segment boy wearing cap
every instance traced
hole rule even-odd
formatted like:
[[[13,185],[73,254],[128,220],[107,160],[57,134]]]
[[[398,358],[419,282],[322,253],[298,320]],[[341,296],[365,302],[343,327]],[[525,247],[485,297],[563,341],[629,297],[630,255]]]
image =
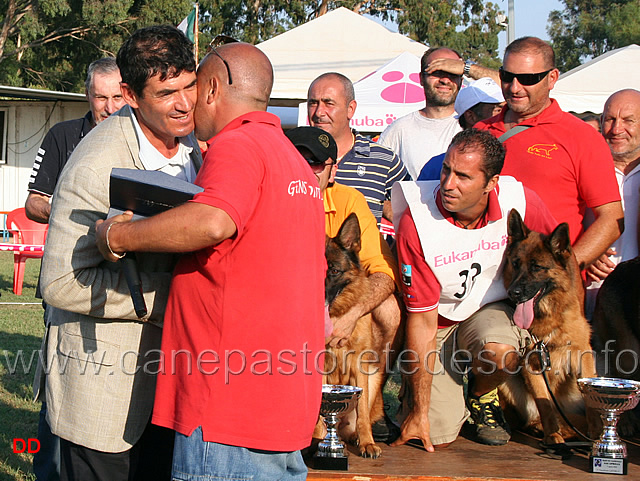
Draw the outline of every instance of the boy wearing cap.
[[[456,117],[463,129],[471,128],[478,122],[492,117],[499,114],[506,102],[505,101],[500,86],[491,78],[485,77],[472,82],[466,87],[462,88],[456,99],[455,104]]]
[[[299,127],[286,132],[287,136],[307,161],[317,178],[323,197],[325,212],[325,231],[327,236],[335,237],[345,219],[352,213],[356,213],[361,228],[361,248],[359,256],[362,267],[367,271],[370,285],[369,297],[360,299],[359,303],[346,315],[338,319],[333,319],[333,333],[328,336],[327,343],[334,347],[343,345],[351,334],[358,319],[371,311],[374,322],[374,334],[382,337],[392,344],[401,322],[401,310],[394,294],[397,275],[397,264],[388,245],[382,238],[375,219],[362,193],[351,187],[334,182],[337,166],[337,146],[332,136],[322,129],[314,127]],[[374,436],[377,441],[393,441],[389,438],[394,430],[389,419],[374,425]],[[344,325],[352,316],[356,316],[352,327]]]

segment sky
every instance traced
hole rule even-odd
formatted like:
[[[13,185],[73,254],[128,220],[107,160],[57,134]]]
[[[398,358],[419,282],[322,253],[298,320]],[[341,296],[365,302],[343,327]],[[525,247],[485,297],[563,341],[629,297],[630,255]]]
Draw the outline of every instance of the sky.
[[[514,0],[515,28],[515,38],[526,36],[536,36],[545,40],[550,40],[546,30],[547,22],[550,11],[555,10],[564,10],[564,4],[559,0]],[[506,31],[499,34],[499,39],[500,45],[499,49],[501,57],[506,46]],[[508,0],[493,0],[506,15],[508,12]]]

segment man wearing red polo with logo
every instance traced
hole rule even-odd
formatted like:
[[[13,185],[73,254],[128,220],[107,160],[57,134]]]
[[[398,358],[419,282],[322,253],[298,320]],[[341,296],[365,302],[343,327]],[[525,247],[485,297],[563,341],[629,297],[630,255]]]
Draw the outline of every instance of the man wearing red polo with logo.
[[[540,196],[558,222],[568,222],[574,251],[581,268],[587,269],[589,278],[604,279],[612,270],[605,255],[608,248],[620,235],[623,229],[623,215],[617,183],[611,167],[611,154],[604,140],[595,129],[573,116],[561,110],[557,102],[548,96],[558,79],[559,71],[555,67],[554,51],[546,42],[534,37],[524,37],[514,41],[506,48],[503,65],[500,71],[501,87],[508,106],[497,116],[478,123],[475,127],[488,130],[505,144],[507,153],[502,174],[513,176]],[[582,223],[586,206],[593,210],[596,220],[587,230],[583,232]]]

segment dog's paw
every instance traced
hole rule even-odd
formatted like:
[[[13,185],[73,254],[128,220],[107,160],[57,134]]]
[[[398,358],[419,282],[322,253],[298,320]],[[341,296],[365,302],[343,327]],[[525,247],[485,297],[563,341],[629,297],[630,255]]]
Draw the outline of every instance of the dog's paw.
[[[368,444],[359,446],[360,455],[365,458],[378,458],[382,453],[382,449],[375,444]]]
[[[564,444],[565,440],[564,439],[560,434],[561,433],[556,432],[545,436],[543,440],[544,444],[551,445],[557,445]]]

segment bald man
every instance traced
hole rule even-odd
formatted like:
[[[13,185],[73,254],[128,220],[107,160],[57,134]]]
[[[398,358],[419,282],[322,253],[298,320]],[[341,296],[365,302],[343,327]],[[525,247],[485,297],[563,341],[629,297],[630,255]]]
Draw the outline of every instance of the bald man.
[[[278,479],[305,480],[307,471],[299,450],[309,445],[319,409],[321,394],[321,374],[312,364],[324,347],[324,212],[321,191],[310,167],[283,133],[278,117],[265,112],[274,78],[270,62],[261,51],[246,43],[232,43],[211,50],[197,71],[196,136],[211,142],[196,182],[205,189],[190,202],[149,219],[130,223],[130,213],[97,223],[97,243],[106,260],[114,261],[126,251],[185,252],[175,270],[166,311],[162,349],[165,363],[158,378],[153,423],[176,430],[172,479],[189,479],[219,476],[228,479],[274,480]]]
[[[625,229],[622,235],[614,244],[615,250],[620,261],[632,259],[638,255],[638,235],[637,231],[638,205],[640,198],[640,91],[633,89],[625,89],[612,94],[606,102],[601,119],[601,125],[602,133],[611,151],[614,165],[623,205]]]

